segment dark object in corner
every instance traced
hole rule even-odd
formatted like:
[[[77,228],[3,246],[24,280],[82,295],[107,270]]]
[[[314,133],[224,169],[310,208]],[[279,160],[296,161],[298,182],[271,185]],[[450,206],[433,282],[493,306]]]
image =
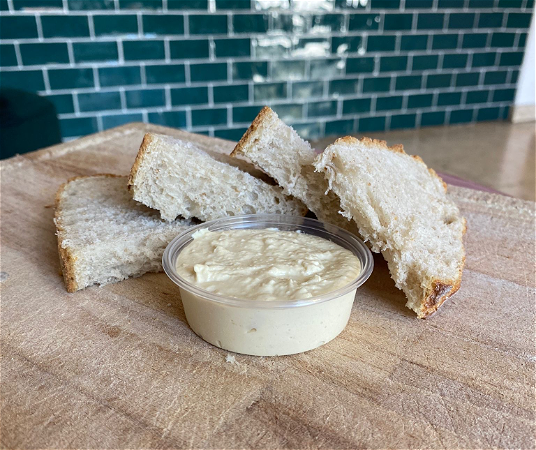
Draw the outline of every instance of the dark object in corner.
[[[19,90],[6,88],[1,88],[0,93],[0,159],[8,158],[18,154],[26,153],[56,144],[61,143],[61,135],[59,123],[54,105],[47,98]]]

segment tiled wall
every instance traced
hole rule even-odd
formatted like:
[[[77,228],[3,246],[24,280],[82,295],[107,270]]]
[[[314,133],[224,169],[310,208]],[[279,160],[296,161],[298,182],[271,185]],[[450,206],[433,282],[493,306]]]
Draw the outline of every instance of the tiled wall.
[[[59,111],[64,138],[76,137],[132,121],[147,121],[238,140],[263,104],[269,104],[305,138],[316,138],[322,135],[504,119],[513,100],[534,0],[53,0],[0,0],[0,84],[39,92],[50,97]]]

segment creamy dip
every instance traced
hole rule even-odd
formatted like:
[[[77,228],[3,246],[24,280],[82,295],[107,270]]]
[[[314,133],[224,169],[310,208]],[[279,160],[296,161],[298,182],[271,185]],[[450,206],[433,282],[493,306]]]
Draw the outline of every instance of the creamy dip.
[[[359,259],[350,251],[328,240],[307,234],[293,231],[281,231],[273,229],[237,229],[225,231],[211,232],[205,229],[193,234],[194,240],[180,254],[176,263],[177,273],[186,280],[210,292],[247,300],[280,301],[305,299],[332,292],[347,285],[361,273],[361,265]]]

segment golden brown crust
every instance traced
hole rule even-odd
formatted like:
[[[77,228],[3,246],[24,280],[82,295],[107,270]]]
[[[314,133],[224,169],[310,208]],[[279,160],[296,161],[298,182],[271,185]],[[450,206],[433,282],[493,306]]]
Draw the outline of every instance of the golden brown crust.
[[[69,179],[60,186],[55,196],[55,218],[56,232],[58,239],[58,250],[60,262],[60,266],[62,271],[65,286],[67,291],[71,293],[81,289],[76,281],[74,266],[76,261],[76,258],[70,248],[65,248],[62,246],[63,242],[63,238],[62,233],[64,230],[62,221],[60,217],[61,213],[61,195],[69,183],[80,179],[98,177],[121,177],[123,176],[112,174],[97,174],[99,175],[81,176],[76,176]]]
[[[246,154],[244,148],[249,141],[252,136],[268,117],[276,114],[270,107],[264,106],[253,121],[250,126],[246,132],[235,147],[229,156],[236,157],[239,153]]]
[[[134,183],[134,180],[150,145],[153,142],[154,136],[152,133],[146,133],[143,139],[136,157],[130,172],[127,186],[129,190],[130,190]]]

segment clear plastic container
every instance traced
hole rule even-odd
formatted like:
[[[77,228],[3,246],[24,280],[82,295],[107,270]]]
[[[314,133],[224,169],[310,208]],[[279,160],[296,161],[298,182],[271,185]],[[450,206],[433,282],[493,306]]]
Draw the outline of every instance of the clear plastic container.
[[[294,216],[257,214],[229,217],[213,221],[191,228],[171,241],[163,254],[163,268],[170,279],[178,285],[188,323],[194,332],[204,340],[218,347],[237,353],[261,356],[289,355],[314,349],[330,341],[342,332],[348,322],[356,291],[369,277],[373,269],[373,257],[366,245],[356,236],[336,226],[312,219]],[[177,274],[176,261],[182,250],[193,241],[192,235],[199,230],[219,231],[237,229],[260,229],[275,228],[282,231],[298,231],[327,239],[354,253],[361,262],[362,270],[358,277],[344,287],[326,294],[301,300],[261,301],[235,298],[209,292],[189,282]]]

